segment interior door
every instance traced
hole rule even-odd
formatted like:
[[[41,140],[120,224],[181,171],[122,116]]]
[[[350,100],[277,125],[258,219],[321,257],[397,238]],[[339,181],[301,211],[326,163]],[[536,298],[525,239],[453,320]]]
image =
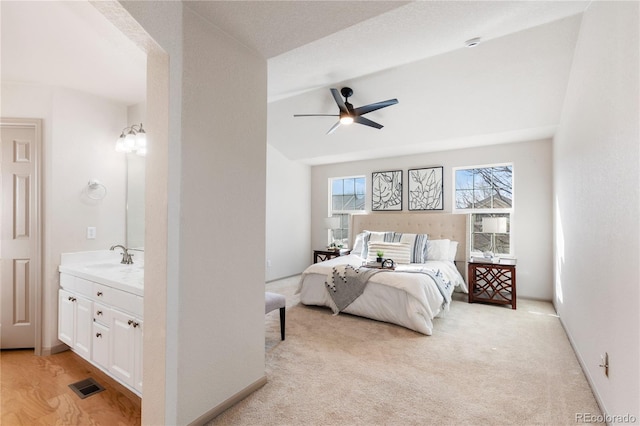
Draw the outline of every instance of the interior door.
[[[39,339],[35,339],[40,330],[37,324],[39,320],[40,270],[39,186],[40,140],[41,125],[39,120],[1,119],[0,126],[1,133],[0,166],[0,305],[1,309],[0,322],[0,345],[2,349],[19,348],[35,348],[39,351]]]

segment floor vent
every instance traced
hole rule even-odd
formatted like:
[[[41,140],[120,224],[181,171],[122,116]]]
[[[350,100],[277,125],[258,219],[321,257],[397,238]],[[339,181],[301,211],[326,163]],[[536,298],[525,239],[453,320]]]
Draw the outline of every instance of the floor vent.
[[[100,385],[93,379],[89,378],[69,385],[70,388],[82,399],[86,398],[90,396],[105,390],[105,388]]]

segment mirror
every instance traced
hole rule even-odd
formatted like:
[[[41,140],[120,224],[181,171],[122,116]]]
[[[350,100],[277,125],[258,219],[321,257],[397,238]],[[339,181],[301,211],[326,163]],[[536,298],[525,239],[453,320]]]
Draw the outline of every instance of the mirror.
[[[127,183],[126,206],[126,247],[133,248],[144,249],[145,220],[145,157],[139,156],[135,154],[127,154]]]

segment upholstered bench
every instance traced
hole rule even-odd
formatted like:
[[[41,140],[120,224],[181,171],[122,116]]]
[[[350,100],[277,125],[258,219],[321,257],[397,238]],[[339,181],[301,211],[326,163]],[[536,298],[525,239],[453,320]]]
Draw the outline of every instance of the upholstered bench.
[[[285,296],[275,293],[265,292],[265,314],[266,314],[276,309],[280,309],[280,318],[281,340],[285,340],[285,314],[286,300]]]

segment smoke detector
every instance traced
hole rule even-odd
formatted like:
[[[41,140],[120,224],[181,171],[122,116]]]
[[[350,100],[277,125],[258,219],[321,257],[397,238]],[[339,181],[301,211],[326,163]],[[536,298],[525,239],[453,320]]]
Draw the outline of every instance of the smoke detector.
[[[470,40],[465,41],[465,47],[470,48],[477,46],[480,42],[481,38],[479,37],[475,37],[477,38],[468,39]]]

